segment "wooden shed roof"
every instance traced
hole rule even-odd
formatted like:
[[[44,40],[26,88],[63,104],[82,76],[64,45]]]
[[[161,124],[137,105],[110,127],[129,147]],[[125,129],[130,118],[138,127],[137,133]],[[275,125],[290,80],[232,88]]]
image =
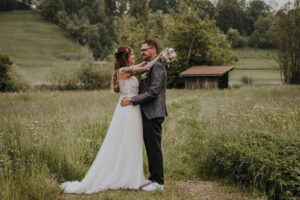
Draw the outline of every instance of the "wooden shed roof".
[[[208,76],[222,76],[229,71],[233,70],[235,68],[231,66],[194,66],[186,70],[181,73],[180,72],[180,77],[191,77]]]

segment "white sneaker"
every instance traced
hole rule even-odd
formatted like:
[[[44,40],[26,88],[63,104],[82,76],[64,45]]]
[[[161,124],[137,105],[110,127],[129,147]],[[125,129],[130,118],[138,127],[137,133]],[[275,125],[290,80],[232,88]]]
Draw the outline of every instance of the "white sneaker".
[[[146,191],[150,191],[159,190],[163,191],[164,187],[164,185],[161,185],[155,182],[152,182],[152,183],[143,187],[142,190]]]
[[[152,183],[152,181],[150,180],[146,180],[144,183],[144,185],[148,185]]]

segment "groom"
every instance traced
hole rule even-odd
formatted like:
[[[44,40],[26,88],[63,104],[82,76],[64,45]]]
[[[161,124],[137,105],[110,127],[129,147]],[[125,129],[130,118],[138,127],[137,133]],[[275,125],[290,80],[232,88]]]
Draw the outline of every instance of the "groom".
[[[148,182],[149,184],[141,188],[146,191],[151,191],[159,189],[163,191],[164,185],[163,160],[161,145],[162,124],[166,115],[167,117],[166,102],[166,89],[167,73],[165,68],[162,63],[156,62],[150,70],[150,71],[146,73],[146,78],[140,81],[139,88],[139,95],[131,97],[126,96],[122,98],[121,105],[126,106],[130,104],[136,105],[140,104],[141,108],[143,124],[143,136],[147,154],[150,176]],[[156,42],[152,40],[145,40],[142,45],[141,52],[144,61],[149,62],[153,59],[158,55],[158,46]]]

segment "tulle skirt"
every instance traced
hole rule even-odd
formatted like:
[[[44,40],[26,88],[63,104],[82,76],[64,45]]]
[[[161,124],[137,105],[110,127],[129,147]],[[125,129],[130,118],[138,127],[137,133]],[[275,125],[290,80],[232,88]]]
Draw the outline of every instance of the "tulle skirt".
[[[61,185],[65,193],[69,193],[82,194],[80,193],[90,194],[109,189],[137,189],[145,183],[145,179],[143,171],[143,150],[142,119],[139,105],[135,106],[131,105],[124,107],[120,106],[120,99],[118,103],[109,127],[106,136],[98,153],[87,173],[81,182],[78,181],[66,182]]]

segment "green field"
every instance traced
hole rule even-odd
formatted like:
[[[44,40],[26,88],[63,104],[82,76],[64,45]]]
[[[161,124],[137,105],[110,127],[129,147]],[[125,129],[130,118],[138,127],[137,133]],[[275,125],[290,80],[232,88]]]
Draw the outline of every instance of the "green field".
[[[129,191],[123,190],[102,192],[92,195],[62,195],[58,183],[68,180],[79,180],[84,176],[99,149],[104,138],[119,96],[107,90],[86,92],[40,92],[11,94],[7,93],[0,96],[0,187],[5,189],[0,190],[0,199],[135,199],[202,199],[204,194],[216,196],[213,199],[267,199],[262,195],[252,190],[256,187],[265,192],[265,187],[275,187],[278,193],[277,184],[284,183],[283,187],[284,191],[295,190],[292,179],[299,178],[299,174],[294,174],[299,168],[300,115],[300,86],[261,86],[219,91],[201,91],[167,90],[167,106],[169,114],[163,125],[163,133],[162,142],[164,157],[164,166],[166,178],[166,188],[165,192],[146,193],[141,191]],[[209,187],[202,184],[198,187],[194,182],[188,184],[187,180],[222,180],[226,182],[235,182],[246,188],[249,193],[235,187],[223,187],[212,181]],[[146,157],[144,153],[145,172],[148,176]],[[272,178],[275,182],[268,183]]]
[[[39,84],[47,82],[51,69],[56,68],[69,68],[78,66],[80,63],[72,58],[80,57],[84,57],[88,55],[88,50],[79,45],[65,32],[55,25],[42,19],[40,15],[32,11],[13,11],[9,12],[0,12],[0,52],[6,53],[12,60],[25,74],[30,81],[34,84]],[[66,60],[66,58],[71,58],[71,60]]]
[[[263,49],[247,48],[239,48],[233,49],[234,55],[238,58],[234,65],[235,70],[230,73],[230,80],[229,85],[237,85],[241,84],[241,78],[246,77],[251,78],[254,84],[281,84],[281,78],[278,63],[276,62],[277,52],[278,51],[270,49],[268,50]]]
[[[269,50],[264,49],[246,48],[235,48],[237,49],[233,49],[234,54],[238,59],[238,60],[235,65],[237,69],[266,70],[279,70],[277,61],[276,63],[277,51],[273,49],[267,49]]]

